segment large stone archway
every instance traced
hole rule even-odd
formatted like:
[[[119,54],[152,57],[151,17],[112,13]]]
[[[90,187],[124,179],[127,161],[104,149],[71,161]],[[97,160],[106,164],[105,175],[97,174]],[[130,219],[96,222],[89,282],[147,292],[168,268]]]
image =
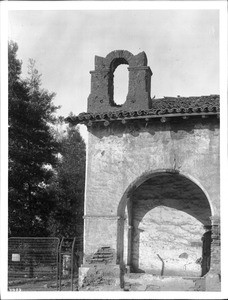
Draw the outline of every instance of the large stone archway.
[[[199,277],[204,275],[209,271],[210,265],[210,248],[211,238],[210,234],[212,214],[209,201],[200,187],[195,183],[186,177],[174,172],[155,172],[143,179],[139,179],[140,183],[133,186],[128,192],[128,196],[127,200],[123,198],[120,204],[118,213],[123,216],[123,210],[125,210],[125,216],[124,221],[119,227],[119,243],[124,243],[118,247],[122,252],[120,255],[120,261],[128,266],[130,271],[136,273],[148,273],[156,275],[169,276],[184,276]],[[126,204],[125,209],[122,202]],[[124,225],[124,229],[120,228]]]

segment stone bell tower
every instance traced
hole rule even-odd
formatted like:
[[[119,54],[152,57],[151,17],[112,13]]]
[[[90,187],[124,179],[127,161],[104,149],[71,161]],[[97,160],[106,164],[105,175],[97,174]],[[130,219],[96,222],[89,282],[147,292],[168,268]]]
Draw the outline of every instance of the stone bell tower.
[[[103,57],[95,56],[95,70],[91,72],[91,90],[88,100],[88,111],[68,120],[75,125],[79,123],[87,125],[88,133],[85,198],[84,233],[84,255],[83,264],[80,269],[80,284],[99,273],[113,288],[117,287],[132,290],[148,290],[152,280],[158,290],[220,290],[220,230],[219,163],[219,95],[192,97],[165,97],[161,99],[151,99],[150,95],[152,71],[147,64],[147,55],[143,52],[136,55],[124,50],[116,50]],[[113,93],[113,79],[116,68],[122,64],[127,64],[129,73],[128,93],[125,102],[121,105],[116,105]]]
[[[106,58],[95,56],[95,70],[90,72],[91,74],[91,93],[88,99],[88,113],[118,111],[119,109],[127,111],[136,111],[142,109],[147,110],[150,105],[150,85],[152,72],[147,65],[147,59],[146,54],[142,52],[135,56],[127,51],[120,50],[118,51],[114,51],[108,54]],[[128,94],[125,103],[121,106],[115,104],[113,94],[113,78],[115,69],[122,64],[129,64],[129,79]]]

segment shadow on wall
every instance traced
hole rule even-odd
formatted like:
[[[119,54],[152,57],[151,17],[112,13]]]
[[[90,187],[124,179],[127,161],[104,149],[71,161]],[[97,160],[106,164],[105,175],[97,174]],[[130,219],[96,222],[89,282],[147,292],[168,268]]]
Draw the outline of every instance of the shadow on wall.
[[[194,130],[197,129],[202,128],[202,126],[209,127],[211,131],[214,131],[217,126],[217,120],[210,119],[210,124],[208,119],[199,119],[195,117],[191,117],[191,119],[186,122],[183,130],[183,120],[178,118],[170,120],[168,118],[166,123],[161,123],[160,118],[151,119],[147,121],[142,119],[138,120],[126,120],[124,124],[120,121],[116,121],[111,123],[107,126],[105,126],[105,122],[99,122],[94,124],[90,127],[88,127],[88,131],[90,132],[98,138],[101,139],[104,137],[114,136],[122,138],[124,134],[129,134],[135,137],[139,136],[140,132],[147,132],[151,135],[154,136],[157,131],[170,131],[173,139],[180,139],[184,138],[188,134],[194,134]]]

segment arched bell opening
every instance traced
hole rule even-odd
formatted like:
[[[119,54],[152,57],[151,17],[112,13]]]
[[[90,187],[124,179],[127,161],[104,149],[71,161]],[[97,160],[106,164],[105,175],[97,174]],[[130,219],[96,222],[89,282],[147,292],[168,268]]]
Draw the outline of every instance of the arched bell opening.
[[[120,108],[125,111],[131,111],[146,110],[150,108],[151,101],[150,94],[150,84],[152,73],[150,69],[147,65],[147,58],[145,53],[143,52],[134,55],[128,51],[124,50],[116,50],[111,52],[105,57],[95,56],[95,70],[90,72],[91,74],[91,92],[88,98],[88,112],[92,113],[96,112],[105,113],[119,110]],[[114,87],[118,90],[118,83],[114,85],[114,77],[116,68],[121,65],[127,65],[128,70],[123,73],[128,76],[128,80],[124,79],[120,84],[125,86],[124,93],[119,101],[114,94]],[[126,97],[125,96],[125,90],[127,90]]]
[[[211,207],[205,194],[199,186],[188,178],[178,173],[168,172],[158,172],[146,177],[144,181],[140,179],[140,184],[135,183],[125,194],[120,204],[118,213],[122,220],[123,234],[118,236],[118,244],[120,263],[127,265],[131,272],[138,273],[146,273],[164,276],[175,276],[198,277],[203,276],[210,270],[211,242]],[[125,217],[122,212],[125,211]]]
[[[110,66],[110,70],[111,74],[109,84],[109,90],[110,102],[111,106],[116,106],[120,107],[126,102],[129,86],[129,73],[127,67],[129,65],[128,61],[124,58],[116,58],[111,62]]]
[[[121,106],[126,102],[128,92],[129,84],[129,76],[128,67],[125,65],[121,64],[116,69],[113,75],[113,86],[114,84],[113,93],[113,100],[116,105]]]

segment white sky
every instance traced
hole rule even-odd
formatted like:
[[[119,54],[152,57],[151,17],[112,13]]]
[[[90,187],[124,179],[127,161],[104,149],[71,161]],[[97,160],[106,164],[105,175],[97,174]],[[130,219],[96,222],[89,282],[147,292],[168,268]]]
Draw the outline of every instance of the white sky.
[[[148,63],[153,73],[151,84],[151,96],[161,97],[166,96],[186,96],[219,94],[219,15],[218,10],[138,10],[84,11],[86,10],[52,11],[38,10],[40,11],[9,11],[9,38],[17,42],[19,47],[18,56],[23,62],[23,73],[27,73],[27,63],[29,58],[35,59],[37,63],[37,68],[42,75],[43,87],[56,93],[55,104],[62,106],[58,113],[66,117],[71,111],[76,114],[87,110],[87,98],[90,92],[90,70],[94,70],[94,55],[105,56],[113,50],[124,49],[136,54],[142,51],[146,52],[148,59]],[[120,67],[116,71],[115,87],[120,87],[115,93],[115,99],[118,104],[125,99],[127,91],[127,66]]]

